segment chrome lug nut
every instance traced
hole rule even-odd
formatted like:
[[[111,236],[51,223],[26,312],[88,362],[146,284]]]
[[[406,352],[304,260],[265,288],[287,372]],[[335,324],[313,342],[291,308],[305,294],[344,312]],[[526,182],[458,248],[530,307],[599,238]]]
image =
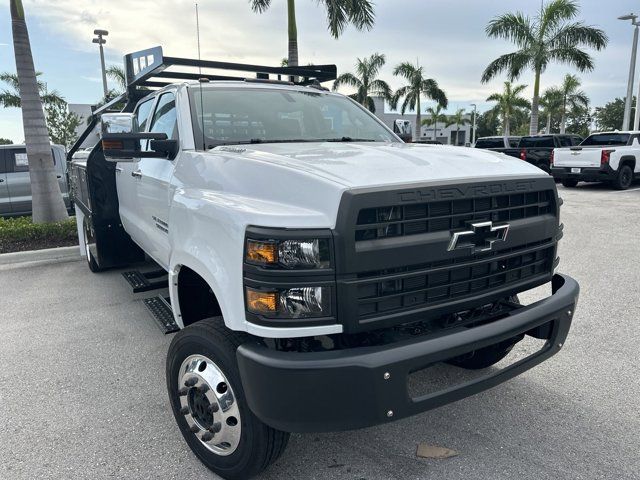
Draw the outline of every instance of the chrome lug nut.
[[[184,382],[185,387],[192,387],[196,385],[198,383],[198,379],[194,377],[192,377]]]
[[[206,432],[200,437],[203,442],[208,442],[213,439],[214,436],[215,435],[209,432]]]
[[[392,410],[387,411],[387,414],[386,414],[388,418],[389,418],[393,417],[394,413]]]
[[[214,434],[220,432],[221,428],[221,423],[219,422],[215,422],[208,428],[209,432],[210,432]]]
[[[209,412],[214,413],[218,412],[219,410],[219,405],[216,403],[214,403],[209,406]]]

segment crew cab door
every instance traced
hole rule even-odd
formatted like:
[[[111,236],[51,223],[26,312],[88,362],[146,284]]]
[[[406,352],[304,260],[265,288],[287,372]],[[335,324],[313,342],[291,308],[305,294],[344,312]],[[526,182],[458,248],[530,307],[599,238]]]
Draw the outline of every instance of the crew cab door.
[[[174,170],[174,162],[160,156],[150,158],[143,158],[138,162],[136,174],[137,196],[141,231],[140,245],[148,254],[163,266],[168,266],[170,253],[169,232],[169,218],[170,200],[172,196],[170,185]],[[150,124],[149,131],[153,133],[165,133],[169,139],[178,140],[178,128],[175,93],[170,91],[161,94],[156,102]]]
[[[4,149],[0,149],[0,216],[6,215],[11,212],[11,203],[8,189],[7,178],[7,173],[6,150]]]

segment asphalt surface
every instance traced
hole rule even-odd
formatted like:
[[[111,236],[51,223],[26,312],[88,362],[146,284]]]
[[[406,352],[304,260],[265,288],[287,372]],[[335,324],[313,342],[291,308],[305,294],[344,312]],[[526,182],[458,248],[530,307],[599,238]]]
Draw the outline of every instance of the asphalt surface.
[[[293,435],[285,454],[260,478],[329,479],[640,479],[640,356],[640,265],[640,188],[620,193],[598,185],[568,190],[559,187],[566,203],[561,211],[566,233],[560,249],[561,271],[579,280],[583,291],[566,346],[558,355],[519,377],[486,392],[430,412],[384,426],[346,433]],[[117,271],[92,275],[83,261],[49,264],[0,265],[0,479],[126,478],[207,479],[216,478],[189,452],[173,420],[165,391],[164,364],[170,337],[163,335]],[[439,461],[416,458],[418,443],[433,444],[457,450],[459,456]],[[542,294],[538,290],[522,296],[529,302]]]

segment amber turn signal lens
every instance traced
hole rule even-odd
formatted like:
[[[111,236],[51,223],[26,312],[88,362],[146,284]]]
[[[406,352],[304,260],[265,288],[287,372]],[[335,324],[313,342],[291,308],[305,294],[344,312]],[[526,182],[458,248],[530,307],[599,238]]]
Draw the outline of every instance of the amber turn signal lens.
[[[120,150],[124,149],[122,141],[112,140],[102,140],[102,144],[103,150]]]
[[[247,287],[246,292],[247,307],[250,312],[258,314],[264,314],[275,313],[277,308],[277,293],[273,292],[267,292],[255,290]]]
[[[266,264],[272,264],[277,263],[277,245],[274,243],[262,242],[251,240],[247,240],[246,260],[253,263]]]

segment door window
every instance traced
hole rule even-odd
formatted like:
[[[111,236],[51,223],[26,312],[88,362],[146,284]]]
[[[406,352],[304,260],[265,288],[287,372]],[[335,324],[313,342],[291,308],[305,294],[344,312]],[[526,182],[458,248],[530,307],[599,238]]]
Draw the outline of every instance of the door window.
[[[139,132],[145,132],[147,127],[149,118],[153,104],[153,98],[152,98],[138,105],[135,112],[137,116],[138,122]]]
[[[175,97],[172,92],[161,94],[156,106],[151,125],[150,132],[155,133],[165,133],[169,139],[178,139],[176,110]]]

